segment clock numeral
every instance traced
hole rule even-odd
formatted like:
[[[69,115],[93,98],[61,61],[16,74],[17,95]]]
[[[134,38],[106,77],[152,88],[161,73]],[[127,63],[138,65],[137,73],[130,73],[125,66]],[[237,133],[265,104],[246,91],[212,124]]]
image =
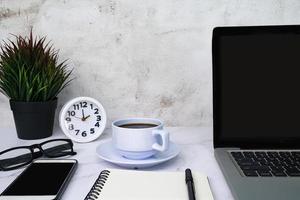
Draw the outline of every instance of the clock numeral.
[[[87,135],[86,131],[83,131],[82,134],[83,137],[86,137]]]
[[[73,130],[74,129],[74,125],[73,124],[69,124],[68,128],[69,130]]]
[[[82,108],[86,108],[87,106],[87,102],[80,102],[80,107]]]
[[[101,116],[99,114],[97,117],[97,121],[101,121]]]
[[[93,110],[93,104],[90,104],[91,109]]]
[[[65,120],[69,122],[71,122],[71,118],[69,117],[68,116]]]
[[[77,136],[79,134],[80,130],[76,129],[75,131]]]
[[[95,114],[99,114],[99,109],[97,108],[94,109],[95,111],[94,115]]]
[[[75,111],[69,111],[67,112],[69,116],[75,116]]]
[[[91,128],[90,130],[90,134],[96,133],[95,132],[94,128]]]
[[[100,127],[100,125],[98,121],[95,125],[95,127]]]
[[[79,110],[81,108],[86,108],[87,106],[87,102],[81,102],[78,104],[74,104],[73,106],[74,110]]]
[[[80,106],[79,108],[79,104],[74,104],[73,106],[74,110],[79,110]]]

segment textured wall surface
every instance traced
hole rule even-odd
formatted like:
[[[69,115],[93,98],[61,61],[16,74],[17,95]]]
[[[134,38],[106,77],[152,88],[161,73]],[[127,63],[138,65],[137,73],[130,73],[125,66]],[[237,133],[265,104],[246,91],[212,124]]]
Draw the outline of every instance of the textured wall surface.
[[[32,26],[35,34],[47,36],[60,51],[61,60],[68,58],[70,67],[74,68],[74,74],[76,78],[69,88],[63,91],[59,97],[60,106],[68,100],[77,96],[91,96],[101,101],[107,111],[109,120],[131,116],[158,117],[165,121],[170,126],[187,126],[210,125],[212,121],[211,35],[214,26],[227,25],[291,24],[300,23],[300,1],[278,0],[135,0],[0,0],[0,39],[13,38],[9,33],[27,35]],[[14,126],[7,98],[0,95],[0,126]]]

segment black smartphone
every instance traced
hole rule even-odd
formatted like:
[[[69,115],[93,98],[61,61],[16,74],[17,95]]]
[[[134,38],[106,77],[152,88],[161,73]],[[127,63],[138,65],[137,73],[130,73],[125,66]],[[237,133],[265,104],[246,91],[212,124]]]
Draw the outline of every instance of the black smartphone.
[[[77,160],[72,159],[56,160],[50,160],[43,159],[37,160],[32,163],[8,186],[0,196],[0,200],[54,200],[59,199],[76,168],[77,164]]]

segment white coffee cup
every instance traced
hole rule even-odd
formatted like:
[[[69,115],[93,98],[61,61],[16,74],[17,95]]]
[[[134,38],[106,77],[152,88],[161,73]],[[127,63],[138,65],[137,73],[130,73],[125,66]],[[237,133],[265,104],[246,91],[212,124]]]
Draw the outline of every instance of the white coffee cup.
[[[163,122],[157,119],[149,118],[128,118],[114,121],[112,124],[113,135],[112,136],[113,140],[113,144],[116,150],[123,156],[130,159],[144,159],[150,157],[159,152],[167,151],[169,144],[169,133],[163,129]]]

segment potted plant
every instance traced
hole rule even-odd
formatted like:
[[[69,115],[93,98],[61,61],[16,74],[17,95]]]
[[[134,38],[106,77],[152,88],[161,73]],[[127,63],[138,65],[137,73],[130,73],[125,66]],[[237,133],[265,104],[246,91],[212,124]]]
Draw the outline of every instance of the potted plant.
[[[58,63],[58,51],[54,50],[50,44],[45,42],[46,38],[47,37],[33,38],[32,30],[29,36],[15,36],[16,41],[9,40],[4,42],[0,50],[0,92],[7,96],[10,100],[10,106],[13,113],[16,128],[19,139],[38,139],[48,137],[52,135],[55,112],[57,105],[57,96],[70,82],[70,76],[72,71],[67,69],[65,61]]]

